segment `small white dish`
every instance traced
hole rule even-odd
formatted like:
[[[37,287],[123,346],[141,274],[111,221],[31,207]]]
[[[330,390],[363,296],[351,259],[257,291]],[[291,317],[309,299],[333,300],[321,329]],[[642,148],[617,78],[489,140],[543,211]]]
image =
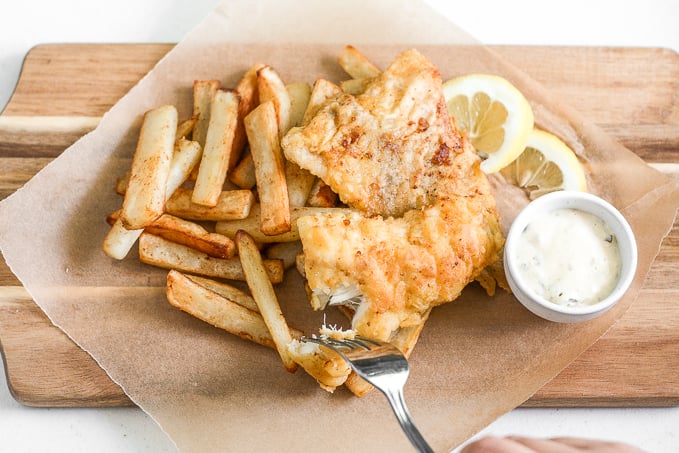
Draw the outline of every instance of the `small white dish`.
[[[531,312],[545,319],[556,322],[569,323],[585,321],[599,316],[616,304],[622,297],[630,286],[636,272],[637,262],[637,249],[636,242],[632,229],[619,211],[609,203],[602,199],[589,193],[570,191],[558,191],[543,196],[529,203],[518,215],[511,226],[506,240],[504,252],[504,268],[509,285],[516,298]],[[621,264],[617,282],[610,293],[600,301],[590,304],[561,305],[547,299],[536,291],[518,269],[517,247],[521,247],[519,237],[529,224],[547,213],[558,209],[573,209],[583,211],[597,217],[610,227],[618,245]],[[547,259],[560,259],[556,255]],[[577,238],[568,238],[574,242]]]

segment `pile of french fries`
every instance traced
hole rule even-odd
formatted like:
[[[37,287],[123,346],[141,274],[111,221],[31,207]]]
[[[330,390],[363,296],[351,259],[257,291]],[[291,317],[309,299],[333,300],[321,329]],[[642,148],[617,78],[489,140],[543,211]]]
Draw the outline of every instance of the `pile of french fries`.
[[[343,381],[351,372],[341,359],[324,353],[295,362],[288,349],[289,344],[303,333],[288,325],[272,287],[283,280],[286,269],[295,266],[303,275],[303,255],[296,224],[298,217],[329,209],[340,209],[337,195],[319,179],[285,158],[279,142],[290,128],[308,123],[327,98],[336,94],[338,86],[320,78],[313,87],[301,82],[285,84],[272,66],[257,63],[247,70],[235,88],[223,88],[219,80],[196,80],[193,86],[193,116],[180,122],[175,106],[164,105],[149,111],[144,115],[130,171],[118,180],[115,189],[123,197],[122,208],[107,217],[111,228],[103,243],[104,253],[121,261],[137,243],[140,258],[143,263],[167,269],[167,299],[174,306],[206,322],[240,337],[277,350],[286,369],[293,373],[305,359],[316,362],[303,368],[319,380],[319,373]],[[341,90],[359,93],[366,81],[379,75],[380,70],[352,46],[346,46],[338,58],[339,64],[352,78],[340,84]],[[229,284],[228,280],[246,281],[251,295]],[[354,393],[365,394],[365,386],[357,385]]]

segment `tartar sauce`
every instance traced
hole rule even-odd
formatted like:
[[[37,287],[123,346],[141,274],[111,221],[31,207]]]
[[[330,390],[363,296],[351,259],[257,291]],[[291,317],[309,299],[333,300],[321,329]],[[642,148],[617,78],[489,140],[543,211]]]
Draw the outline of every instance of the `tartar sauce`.
[[[556,209],[545,214],[529,223],[519,237],[516,249],[516,260],[522,280],[542,297],[556,304],[573,306],[593,304],[603,299],[612,292],[619,278],[621,267],[621,259],[617,240],[611,229],[603,220],[592,214],[576,209]]]

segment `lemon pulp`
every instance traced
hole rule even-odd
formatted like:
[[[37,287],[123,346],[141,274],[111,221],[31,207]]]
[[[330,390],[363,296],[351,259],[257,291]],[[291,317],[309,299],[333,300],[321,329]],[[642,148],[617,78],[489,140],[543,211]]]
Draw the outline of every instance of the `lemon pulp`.
[[[442,86],[449,114],[454,117],[459,127],[464,130],[479,154],[484,160],[480,167],[487,173],[496,172],[510,163],[522,152],[533,128],[534,119],[532,110],[527,100],[510,82],[499,76],[484,74],[470,74],[446,81]]]
[[[502,175],[511,183],[523,188],[528,192],[530,199],[534,199],[547,193],[558,190],[564,190],[587,191],[586,177],[583,169],[575,154],[566,144],[553,134],[541,130],[535,129],[531,134],[524,151],[509,165],[501,171]]]

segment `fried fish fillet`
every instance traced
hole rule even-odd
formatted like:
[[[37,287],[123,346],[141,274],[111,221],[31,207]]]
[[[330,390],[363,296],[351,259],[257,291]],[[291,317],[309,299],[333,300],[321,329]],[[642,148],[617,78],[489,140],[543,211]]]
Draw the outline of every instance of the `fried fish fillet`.
[[[342,93],[327,100],[306,126],[294,129],[284,137],[282,144],[286,157],[319,177],[335,191],[343,202],[370,215],[402,216],[406,211],[428,205],[440,198],[442,189],[449,193],[467,194],[467,170],[476,157],[464,154],[462,139],[449,117],[441,88],[441,79],[437,68],[415,49],[404,52],[358,96]]]
[[[312,304],[317,310],[334,303],[351,304],[356,311],[351,326],[358,334],[388,342],[399,329],[420,325],[432,307],[452,300],[489,265],[497,261],[503,242],[499,218],[488,180],[480,168],[480,160],[470,143],[459,131],[446,109],[439,72],[433,64],[414,49],[400,54],[388,68],[371,82],[359,96],[341,93],[328,99],[305,126],[292,129],[281,142],[286,157],[322,179],[354,210],[319,214],[299,219],[298,226],[304,250],[306,279],[312,292]]]
[[[454,300],[469,283],[488,265],[496,260],[502,241],[501,231],[496,214],[492,208],[484,204],[480,196],[440,200],[421,210],[410,210],[401,218],[367,217],[358,212],[316,215],[300,218],[298,225],[304,247],[306,276],[312,292],[312,304],[315,309],[322,309],[329,303],[349,303],[356,307],[351,327],[360,334],[372,338],[388,341],[398,329],[420,324],[428,308]]]

